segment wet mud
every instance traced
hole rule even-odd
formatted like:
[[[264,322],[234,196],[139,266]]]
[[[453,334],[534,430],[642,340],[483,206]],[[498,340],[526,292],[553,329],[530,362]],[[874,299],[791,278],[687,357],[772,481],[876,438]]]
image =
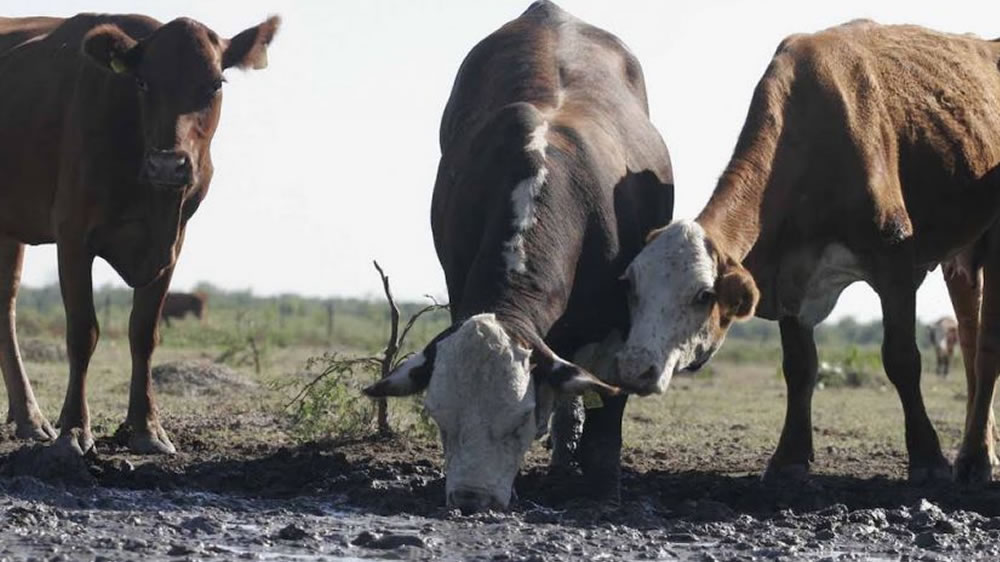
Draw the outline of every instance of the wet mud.
[[[817,475],[796,482],[763,483],[755,472],[699,470],[690,466],[717,466],[718,451],[626,451],[621,505],[598,504],[585,498],[582,476],[568,471],[549,474],[544,450],[533,452],[515,485],[519,498],[510,511],[464,516],[443,506],[443,478],[437,445],[403,438],[318,442],[283,447],[265,441],[220,439],[227,431],[248,432],[275,421],[257,415],[237,420],[170,419],[180,455],[156,458],[131,456],[114,436],[99,440],[95,451],[83,458],[60,457],[45,446],[0,441],[0,559],[73,560],[169,560],[188,559],[313,560],[392,559],[491,560],[710,560],[997,559],[1000,555],[1000,487],[964,488],[947,483],[915,487],[894,477]],[[757,452],[747,453],[744,468],[756,461]]]

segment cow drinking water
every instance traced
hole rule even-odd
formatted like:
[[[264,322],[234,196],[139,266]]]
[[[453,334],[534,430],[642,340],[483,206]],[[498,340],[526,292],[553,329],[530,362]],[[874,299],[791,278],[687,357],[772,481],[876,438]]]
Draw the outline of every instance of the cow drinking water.
[[[161,425],[152,396],[150,366],[159,315],[184,237],[185,225],[207,193],[213,170],[209,147],[220,117],[225,68],[265,68],[267,49],[280,24],[276,16],[227,40],[194,19],[180,18],[165,24],[144,16],[83,14],[68,18],[0,18],[0,192],[0,301],[7,319],[0,331],[0,360],[9,399],[9,415],[16,425],[16,436],[43,440],[57,437],[39,409],[21,362],[15,334],[15,304],[25,244],[56,243],[60,286],[65,307],[70,377],[60,417],[58,445],[81,455],[93,445],[84,387],[90,358],[99,337],[93,301],[91,269],[95,257],[104,258],[135,291],[129,327],[132,366],[131,387],[126,423],[131,432],[129,447],[139,453],[172,453],[175,449]]]
[[[566,358],[591,343],[615,340],[614,333],[625,334],[628,324],[627,306],[619,277],[653,226],[671,216],[673,197],[672,173],[666,146],[650,122],[642,72],[637,60],[617,37],[578,20],[550,2],[541,1],[478,44],[462,63],[443,117],[440,135],[442,154],[433,197],[431,218],[436,250],[446,275],[453,325],[379,383],[365,390],[370,396],[405,395],[426,390],[425,406],[440,428],[445,454],[447,503],[468,512],[509,505],[514,477],[531,442],[547,425],[555,396],[593,390],[604,394],[603,407],[587,410],[582,439],[576,455],[596,494],[612,498],[618,494],[622,416],[627,398]]]

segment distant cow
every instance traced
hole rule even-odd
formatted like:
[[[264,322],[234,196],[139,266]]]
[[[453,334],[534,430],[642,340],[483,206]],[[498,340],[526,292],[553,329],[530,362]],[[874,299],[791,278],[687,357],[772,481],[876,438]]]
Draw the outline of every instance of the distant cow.
[[[643,75],[636,57],[614,36],[577,19],[544,0],[479,43],[462,63],[444,114],[440,134],[442,153],[433,199],[431,219],[437,253],[444,270],[451,302],[452,326],[381,382],[366,390],[372,396],[412,394],[427,389],[425,405],[440,429],[446,458],[446,502],[467,512],[509,505],[513,480],[534,437],[547,426],[555,394],[594,390],[605,395],[602,407],[588,409],[577,458],[592,484],[589,491],[606,498],[618,495],[622,419],[626,397],[564,358],[595,342],[613,342],[615,332],[625,335],[629,312],[619,277],[652,228],[672,215],[673,183],[668,151],[649,119]]]
[[[817,356],[813,328],[831,312],[842,290],[855,281],[866,281],[880,297],[884,334],[881,358],[902,402],[910,480],[943,479],[952,475],[924,406],[920,386],[921,364],[915,324],[916,290],[929,270],[962,254],[981,237],[987,238],[981,260],[970,262],[985,269],[979,356],[975,355],[975,336],[961,338],[975,357],[978,382],[970,391],[976,398],[955,472],[959,480],[989,478],[992,440],[987,430],[994,383],[1000,364],[1000,239],[992,229],[1000,211],[1000,41],[940,33],[915,26],[887,26],[860,20],[813,34],[791,36],[782,42],[755,91],[736,149],[712,196],[695,221],[681,219],[658,231],[628,269],[638,311],[619,364],[623,384],[641,391],[662,390],[675,370],[701,366],[718,349],[732,321],[753,314],[779,321],[783,352],[783,372],[788,389],[785,424],[766,476],[802,475],[814,458],[811,400],[816,382]],[[954,275],[948,281],[959,323],[981,317],[975,292],[957,286]]]
[[[130,399],[126,423],[131,431],[130,448],[139,453],[169,453],[175,450],[161,424],[152,397],[150,366],[160,311],[185,234],[185,225],[207,193],[213,170],[209,147],[219,119],[225,68],[264,68],[267,48],[280,24],[276,17],[226,40],[199,22],[184,17],[165,24],[144,16],[83,14],[68,18],[0,18],[0,264],[0,298],[7,321],[0,323],[0,359],[9,398],[10,414],[20,438],[49,439],[56,436],[39,409],[20,360],[14,328],[15,302],[25,244],[56,243],[59,277],[66,315],[70,375],[57,444],[81,455],[94,445],[84,391],[88,365],[99,335],[93,300],[91,270],[95,257],[102,257],[135,290],[129,327],[132,367]]]
[[[930,342],[936,354],[936,374],[943,377],[948,375],[950,370],[950,366],[954,350],[958,342],[958,324],[954,318],[948,317],[944,317],[931,324],[928,328],[928,334]]]
[[[202,320],[207,299],[207,294],[199,292],[194,293],[168,292],[164,300],[161,315],[162,321],[169,327],[171,318],[182,319],[188,314],[192,314],[200,320]]]

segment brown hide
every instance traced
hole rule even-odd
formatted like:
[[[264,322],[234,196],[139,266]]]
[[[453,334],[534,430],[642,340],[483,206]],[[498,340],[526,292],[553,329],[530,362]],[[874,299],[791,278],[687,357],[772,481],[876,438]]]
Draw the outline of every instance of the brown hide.
[[[860,279],[870,284],[881,297],[884,329],[883,363],[903,402],[911,479],[950,477],[950,472],[920,397],[920,358],[915,341],[915,293],[926,272],[942,262],[974,254],[969,249],[990,232],[1000,208],[1000,42],[937,32],[915,26],[884,26],[868,21],[857,21],[813,34],[792,36],[782,42],[755,91],[736,149],[709,202],[697,218],[714,249],[746,267],[761,293],[757,315],[780,320],[788,396],[787,421],[767,474],[795,473],[812,459],[811,396],[816,374],[816,350],[811,328],[830,312],[842,288]],[[970,383],[969,431],[955,470],[961,479],[988,477],[992,449],[990,403],[1000,355],[982,352],[984,340],[992,350],[1000,339],[1000,278],[994,273],[991,289],[990,262],[1000,271],[997,253],[981,250],[979,263],[959,260],[966,278],[975,279],[974,269],[987,263],[977,369],[978,385]],[[951,289],[953,302],[978,307],[977,286]],[[963,340],[976,341],[974,325]],[[978,314],[967,314],[975,325]]]
[[[104,258],[135,291],[129,329],[132,364],[132,381],[127,422],[131,432],[130,447],[137,452],[173,452],[173,447],[159,423],[148,375],[158,317],[184,237],[184,227],[206,194],[213,174],[209,146],[219,120],[224,67],[261,68],[266,64],[266,50],[280,22],[275,16],[227,41],[199,22],[184,17],[163,24],[145,16],[82,14],[69,18],[0,18],[0,197],[0,301],[9,321],[0,323],[0,357],[9,398],[10,414],[19,437],[46,439],[55,435],[38,408],[20,360],[14,330],[14,306],[25,244],[57,243],[60,285],[66,312],[70,383],[62,411],[59,443],[80,454],[93,445],[84,390],[88,363],[99,335],[92,294],[91,266],[95,257]]]

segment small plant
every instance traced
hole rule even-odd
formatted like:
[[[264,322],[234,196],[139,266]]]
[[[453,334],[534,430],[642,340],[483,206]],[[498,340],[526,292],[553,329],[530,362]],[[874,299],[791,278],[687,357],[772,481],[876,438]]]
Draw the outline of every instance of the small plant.
[[[346,358],[332,352],[307,360],[305,372],[314,376],[284,407],[292,410],[292,427],[299,436],[306,439],[316,439],[328,436],[335,431],[339,436],[350,437],[358,436],[370,431],[375,414],[375,404],[361,394],[361,381],[377,374],[380,369],[379,361],[372,357]]]
[[[831,358],[825,361],[821,361],[818,370],[818,382],[824,387],[849,387],[854,388],[879,386],[879,373],[883,370],[880,355],[877,349],[851,345],[832,354]]]
[[[407,339],[419,318],[426,314],[445,309],[448,305],[442,304],[429,297],[432,303],[414,312],[400,331],[400,312],[391,291],[389,280],[378,263],[373,264],[379,274],[389,307],[390,321],[387,343],[381,354],[361,357],[344,357],[335,353],[308,360],[306,371],[315,375],[286,405],[286,409],[294,408],[293,421],[298,431],[309,437],[316,437],[331,428],[344,437],[367,431],[374,425],[381,436],[391,435],[393,431],[390,421],[389,405],[384,398],[373,401],[362,395],[362,388],[385,377],[409,357],[404,351]],[[416,398],[397,401],[398,406],[394,410],[402,420],[410,420],[407,429],[413,429],[425,436],[435,433],[436,429]]]

